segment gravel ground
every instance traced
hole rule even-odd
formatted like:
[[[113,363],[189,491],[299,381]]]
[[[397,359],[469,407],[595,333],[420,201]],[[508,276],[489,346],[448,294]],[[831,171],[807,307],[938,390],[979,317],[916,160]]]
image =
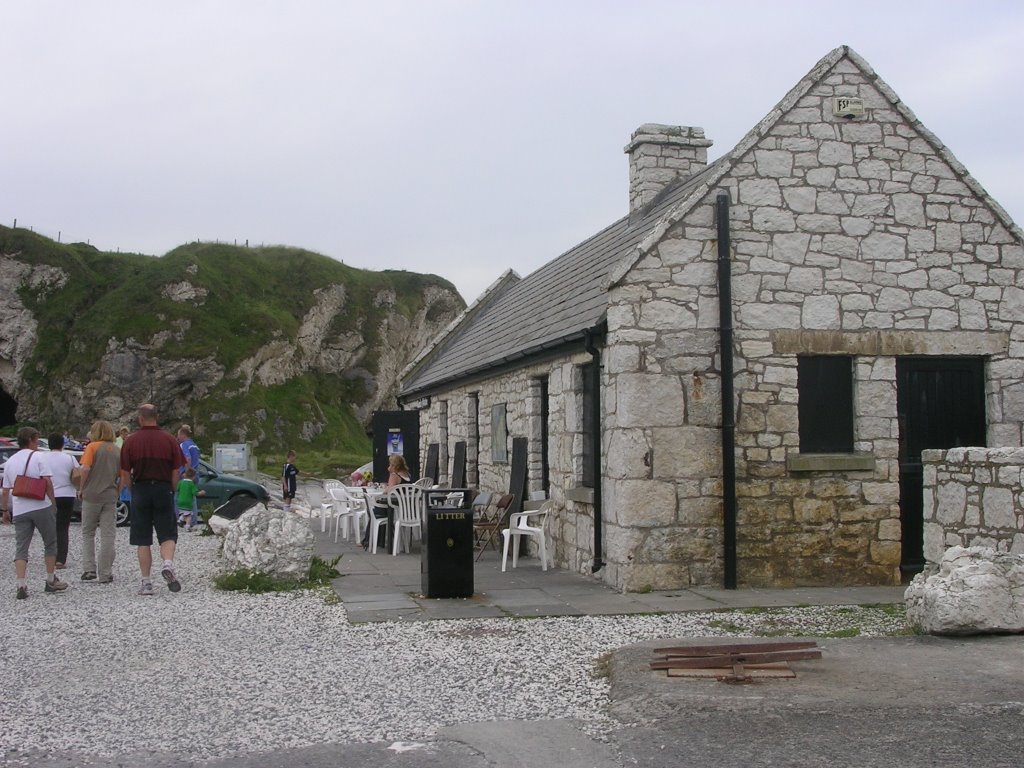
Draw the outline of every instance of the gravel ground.
[[[210,583],[218,565],[218,538],[182,533],[177,560],[183,591],[172,595],[156,576],[154,597],[137,596],[137,565],[124,528],[118,530],[118,557],[112,586],[80,582],[80,531],[73,525],[67,579],[72,585],[64,594],[44,594],[40,541],[32,541],[28,601],[14,600],[13,528],[0,528],[0,623],[5,629],[6,662],[0,682],[0,765],[29,765],[28,756],[73,752],[104,757],[127,754],[143,747],[199,760],[321,743],[424,739],[449,724],[500,719],[577,718],[597,737],[617,724],[607,715],[608,685],[600,658],[620,646],[649,639],[760,633],[883,636],[904,631],[902,612],[867,608],[807,608],[614,617],[565,617],[529,620],[501,619],[348,625],[344,609],[329,590],[260,595],[219,592]]]

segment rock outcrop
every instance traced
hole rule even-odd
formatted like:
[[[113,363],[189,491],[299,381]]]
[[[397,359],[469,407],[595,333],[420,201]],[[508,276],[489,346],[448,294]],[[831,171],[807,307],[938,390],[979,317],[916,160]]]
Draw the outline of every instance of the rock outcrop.
[[[937,573],[921,573],[912,581],[905,594],[908,621],[927,633],[941,635],[962,635],[992,633],[1024,633],[1024,555],[1001,553],[989,548],[956,546],[947,550],[942,557]]]
[[[156,402],[166,422],[188,421],[203,443],[249,441],[268,448],[327,438],[345,422],[367,424],[372,411],[393,406],[402,369],[463,309],[464,301],[448,282],[433,276],[355,270],[325,256],[295,249],[243,249],[213,244],[190,244],[159,258],[103,254],[86,245],[63,246],[28,232],[0,227],[0,390],[18,405],[16,415],[0,416],[0,426],[18,421],[83,433],[95,418],[131,424],[138,403]]]

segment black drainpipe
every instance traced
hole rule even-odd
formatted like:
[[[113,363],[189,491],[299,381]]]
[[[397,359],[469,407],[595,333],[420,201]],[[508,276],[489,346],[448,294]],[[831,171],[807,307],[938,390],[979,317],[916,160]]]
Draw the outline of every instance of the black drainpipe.
[[[601,464],[601,388],[601,352],[594,342],[601,332],[599,327],[585,331],[585,348],[592,358],[592,402],[591,421],[593,426],[592,433],[593,492],[594,524],[594,557],[592,572],[598,572],[604,565],[602,547],[602,493]]]
[[[722,191],[716,197],[716,213],[718,248],[718,282],[720,325],[722,436],[723,521],[724,555],[724,589],[737,589],[736,537],[737,533],[734,396],[733,387],[733,338],[731,280],[731,251],[729,218],[730,200],[728,192]]]

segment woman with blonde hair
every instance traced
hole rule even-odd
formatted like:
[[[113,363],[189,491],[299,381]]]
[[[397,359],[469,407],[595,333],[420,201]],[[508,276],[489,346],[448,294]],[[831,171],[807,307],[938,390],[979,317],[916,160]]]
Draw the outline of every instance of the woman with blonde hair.
[[[116,515],[116,503],[118,498],[120,477],[120,448],[116,445],[113,427],[108,421],[96,420],[90,430],[92,440],[86,448],[81,460],[82,525],[83,545],[83,568],[82,581],[113,582],[112,567],[115,555]],[[98,566],[96,554],[95,537],[97,526],[100,531],[100,542]]]
[[[388,470],[389,476],[386,488],[391,489],[398,485],[412,482],[411,474],[402,454],[393,454],[389,456]],[[389,508],[384,501],[380,499],[371,510],[371,514],[378,518],[387,517]],[[369,548],[370,525],[368,525],[362,541],[364,551]]]

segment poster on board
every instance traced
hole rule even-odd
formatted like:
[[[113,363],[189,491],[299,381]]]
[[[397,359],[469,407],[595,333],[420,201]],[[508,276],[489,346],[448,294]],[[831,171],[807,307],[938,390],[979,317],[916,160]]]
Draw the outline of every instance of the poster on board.
[[[395,454],[404,455],[404,439],[401,430],[396,428],[391,428],[388,430],[387,451],[387,455],[390,456]]]

